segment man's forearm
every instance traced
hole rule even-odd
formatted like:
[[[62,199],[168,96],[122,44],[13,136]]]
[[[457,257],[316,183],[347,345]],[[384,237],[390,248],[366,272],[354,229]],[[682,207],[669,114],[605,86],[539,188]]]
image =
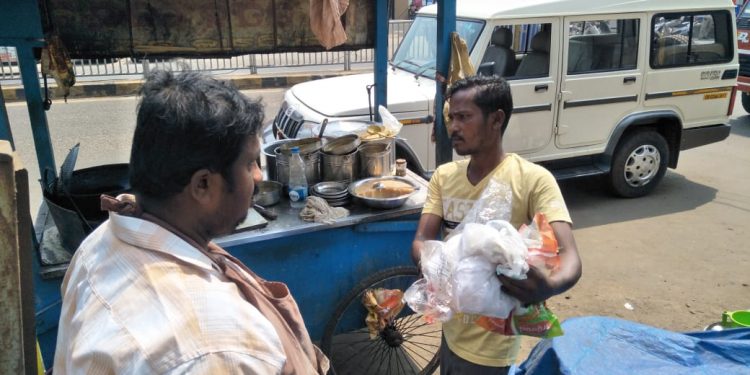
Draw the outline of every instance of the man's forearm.
[[[418,239],[416,237],[412,244],[412,248],[411,255],[413,261],[416,266],[420,265],[421,256],[421,252],[424,246],[424,239]]]
[[[551,276],[553,282],[553,286],[555,291],[555,295],[563,293],[574,286],[580,278],[582,273],[581,263],[577,252],[560,251],[560,268],[554,272]]]

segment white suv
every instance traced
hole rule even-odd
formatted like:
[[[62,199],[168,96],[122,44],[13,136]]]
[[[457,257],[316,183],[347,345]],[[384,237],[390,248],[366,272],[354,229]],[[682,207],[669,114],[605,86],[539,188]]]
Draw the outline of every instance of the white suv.
[[[559,179],[607,173],[613,190],[621,196],[634,197],[649,193],[664,175],[667,167],[676,168],[680,151],[725,139],[729,134],[728,120],[733,107],[738,69],[734,8],[731,0],[602,1],[598,0],[458,0],[456,30],[469,46],[471,61],[481,74],[499,74],[511,83],[515,107],[504,141],[505,149],[548,167]],[[435,168],[435,149],[430,137],[434,112],[436,44],[436,5],[422,8],[395,54],[388,70],[388,109],[404,123],[397,151],[416,170]],[[287,91],[280,111],[265,136],[270,142],[278,131],[290,137],[316,136],[324,119],[330,120],[325,132],[329,136],[356,131],[361,124],[350,120],[369,120],[372,108],[367,86],[374,84],[373,74],[360,74],[300,83]]]

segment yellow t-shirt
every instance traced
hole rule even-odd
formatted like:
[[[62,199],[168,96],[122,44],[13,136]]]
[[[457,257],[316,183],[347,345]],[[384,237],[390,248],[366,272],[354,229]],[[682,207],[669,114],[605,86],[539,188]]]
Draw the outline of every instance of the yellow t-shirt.
[[[497,202],[498,212],[502,217],[494,218],[508,221],[516,228],[529,223],[537,212],[543,212],[549,222],[560,221],[571,222],[570,216],[559,188],[554,178],[549,171],[514,154],[507,154],[506,158],[487,176],[476,185],[470,183],[467,176],[468,159],[442,165],[434,173],[429,183],[428,194],[422,213],[434,214],[443,218],[444,234],[456,227],[464,218],[493,178],[502,189],[507,189],[503,202]],[[519,348],[520,341],[518,337],[502,335],[488,331],[475,323],[480,315],[459,313],[455,315],[452,320],[443,324],[443,333],[450,350],[463,359],[483,366],[503,367],[513,364]]]

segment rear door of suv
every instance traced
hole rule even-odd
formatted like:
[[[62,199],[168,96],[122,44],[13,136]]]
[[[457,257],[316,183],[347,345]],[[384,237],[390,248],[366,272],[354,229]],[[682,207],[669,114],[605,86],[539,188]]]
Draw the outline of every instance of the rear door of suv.
[[[605,144],[617,123],[625,116],[637,109],[643,100],[641,93],[644,80],[642,55],[645,51],[640,42],[646,18],[645,14],[635,13],[576,17],[569,17],[564,19],[564,50],[562,62],[562,77],[559,112],[556,130],[556,143],[559,148],[580,147]]]

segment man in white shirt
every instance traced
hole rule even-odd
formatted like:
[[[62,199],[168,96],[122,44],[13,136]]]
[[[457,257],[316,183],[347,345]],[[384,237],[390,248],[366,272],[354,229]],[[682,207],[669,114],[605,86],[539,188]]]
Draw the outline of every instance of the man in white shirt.
[[[118,373],[141,374],[242,374],[311,373],[318,363],[314,360],[305,364],[304,371],[295,370],[290,365],[298,356],[287,348],[288,333],[279,328],[278,319],[270,316],[268,304],[261,307],[249,302],[243,287],[225,273],[224,266],[232,260],[217,263],[211,239],[231,232],[246,216],[252,200],[254,185],[262,176],[256,161],[260,151],[258,132],[263,119],[263,107],[226,83],[191,72],[176,74],[157,70],[150,75],[142,88],[130,163],[130,178],[134,196],[103,199],[103,203],[119,210],[83,241],[71,262],[62,285],[63,296],[54,366],[54,374],[107,374]],[[235,273],[249,280],[250,271],[240,265],[232,264]],[[308,336],[294,343],[295,347],[311,348]]]

